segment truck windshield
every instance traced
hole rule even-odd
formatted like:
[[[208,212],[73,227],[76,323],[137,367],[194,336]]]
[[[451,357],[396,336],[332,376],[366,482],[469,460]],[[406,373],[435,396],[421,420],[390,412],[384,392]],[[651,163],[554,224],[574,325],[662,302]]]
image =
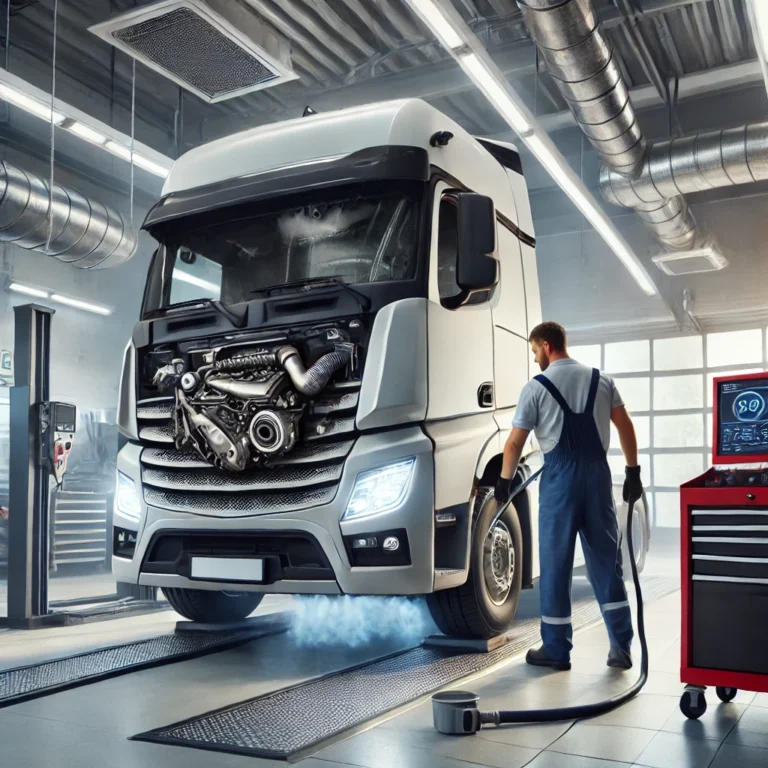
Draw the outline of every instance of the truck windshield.
[[[302,204],[245,215],[192,228],[187,219],[163,235],[164,259],[156,259],[156,267],[172,277],[164,293],[161,306],[165,307],[202,299],[220,300],[224,304],[235,304],[265,294],[268,289],[291,283],[331,277],[349,284],[413,279],[416,273],[418,225],[418,201],[400,192],[389,194],[349,194],[341,196],[317,195],[315,201],[302,200]]]

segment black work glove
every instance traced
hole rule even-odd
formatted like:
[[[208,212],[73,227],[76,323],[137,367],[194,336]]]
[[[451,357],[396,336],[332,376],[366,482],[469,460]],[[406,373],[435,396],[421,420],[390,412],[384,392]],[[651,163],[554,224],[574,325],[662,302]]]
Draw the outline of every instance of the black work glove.
[[[500,505],[508,501],[510,495],[512,479],[506,479],[500,476],[496,484],[494,492],[494,496],[498,504]]]
[[[641,466],[634,467],[626,467],[625,472],[625,481],[623,487],[623,500],[627,503],[638,501],[642,498],[643,491],[643,487],[641,479]]]

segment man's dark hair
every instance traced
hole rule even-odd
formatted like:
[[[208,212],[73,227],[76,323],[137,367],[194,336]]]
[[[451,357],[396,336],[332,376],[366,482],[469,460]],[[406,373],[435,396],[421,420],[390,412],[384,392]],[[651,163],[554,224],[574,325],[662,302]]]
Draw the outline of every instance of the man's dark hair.
[[[556,322],[548,321],[540,324],[533,329],[529,336],[529,341],[538,343],[539,344],[548,343],[553,350],[559,352],[565,352],[567,343],[567,334],[563,326]]]

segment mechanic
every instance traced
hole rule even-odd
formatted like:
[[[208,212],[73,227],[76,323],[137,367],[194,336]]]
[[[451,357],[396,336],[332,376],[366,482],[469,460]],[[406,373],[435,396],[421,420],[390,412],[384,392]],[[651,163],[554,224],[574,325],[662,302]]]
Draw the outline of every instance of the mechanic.
[[[571,588],[576,536],[580,536],[589,579],[601,609],[610,640],[608,667],[631,669],[632,660],[630,651],[633,633],[629,603],[623,579],[618,521],[613,499],[612,477],[607,458],[610,436],[610,421],[616,426],[627,467],[623,493],[624,501],[641,499],[642,487],[634,426],[612,379],[568,357],[566,329],[555,322],[544,322],[533,329],[528,339],[541,373],[524,386],[513,419],[513,429],[505,445],[502,469],[495,493],[498,504],[508,500],[511,486],[525,443],[532,429],[545,456],[539,499],[539,522],[541,625],[542,647],[529,650],[526,659],[529,664],[568,671],[572,646]]]

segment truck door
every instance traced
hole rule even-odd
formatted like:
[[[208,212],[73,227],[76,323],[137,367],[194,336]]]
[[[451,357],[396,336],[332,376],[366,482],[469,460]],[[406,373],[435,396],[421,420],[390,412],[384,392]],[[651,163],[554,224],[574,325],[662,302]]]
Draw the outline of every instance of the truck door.
[[[427,432],[435,443],[435,492],[436,510],[467,502],[470,497],[478,456],[490,440],[498,441],[497,426],[494,420],[494,373],[493,328],[490,295],[478,294],[470,303],[455,309],[448,309],[443,302],[460,293],[455,279],[458,249],[456,204],[449,185],[440,181],[435,190],[430,257],[428,316],[427,322],[429,395],[427,417]]]
[[[520,393],[531,375],[539,373],[531,368],[532,357],[527,339],[529,334],[529,314],[528,299],[531,290],[526,284],[522,253],[519,238],[500,220],[497,226],[497,254],[500,264],[500,282],[491,302],[494,339],[494,375],[496,395],[496,409],[495,416],[499,426],[502,446],[511,429],[514,413]],[[529,487],[530,509],[532,573],[535,579],[539,574],[538,547],[538,483],[534,483]],[[524,453],[533,451],[533,435]],[[540,460],[533,464],[538,468]]]
[[[521,252],[518,238],[500,221],[497,227],[497,253],[500,264],[500,281],[491,301],[494,341],[494,374],[496,397],[496,416],[505,437],[511,428],[513,412],[522,389],[529,377],[528,361],[529,355],[526,295]]]

